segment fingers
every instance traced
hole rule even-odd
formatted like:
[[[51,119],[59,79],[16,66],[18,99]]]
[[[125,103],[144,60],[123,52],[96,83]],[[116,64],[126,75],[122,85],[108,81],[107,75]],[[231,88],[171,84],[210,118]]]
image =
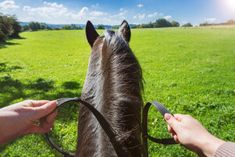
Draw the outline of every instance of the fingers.
[[[174,114],[174,118],[178,121],[182,121],[182,120],[185,115],[179,114]]]
[[[173,129],[173,128],[168,125],[167,124],[168,130],[168,132],[172,134],[171,135],[178,144],[179,142],[177,135]]]
[[[52,128],[53,124],[54,123],[48,123],[46,118],[44,118],[40,120],[40,123],[39,128],[40,126],[43,130],[48,131]]]
[[[47,103],[37,107],[34,107],[33,109],[35,113],[34,114],[34,119],[36,120],[46,116],[52,112],[56,109],[57,105],[56,101],[51,101]]]
[[[174,135],[173,136],[173,137],[176,143],[179,143],[179,140],[176,134]]]
[[[51,129],[51,127],[45,125],[43,126],[39,125],[41,126],[32,125],[25,133],[25,134],[40,133],[41,134],[49,132]]]
[[[47,123],[52,124],[53,124],[57,115],[57,110],[55,111],[46,117],[46,119]]]
[[[178,122],[175,117],[174,117],[170,114],[166,113],[164,116],[164,118],[170,127],[175,131],[177,131],[177,126]]]
[[[18,103],[18,104],[22,105],[26,107],[37,107],[45,104],[49,102],[48,100],[26,100],[20,103]]]
[[[34,107],[38,107],[43,105],[51,101],[45,100],[30,100],[32,101],[32,105],[30,106]]]
[[[48,116],[41,119],[40,118],[40,122],[37,123],[39,124],[32,124],[32,125],[25,133],[25,134],[36,133],[40,133],[42,134],[50,131],[53,126],[53,124],[55,120],[57,113],[57,111],[55,111],[49,115]]]
[[[168,124],[167,126],[168,130],[169,133],[174,134],[175,132],[172,127],[171,128]]]

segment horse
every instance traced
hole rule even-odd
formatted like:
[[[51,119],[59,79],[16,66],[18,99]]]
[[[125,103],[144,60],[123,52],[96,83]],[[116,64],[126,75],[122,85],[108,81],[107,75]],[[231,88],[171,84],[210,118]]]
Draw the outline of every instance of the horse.
[[[106,30],[103,36],[100,36],[95,29],[94,25],[89,21],[87,22],[85,30],[86,30],[86,36],[91,49],[91,56],[90,54],[88,69],[85,82],[82,91],[81,99],[89,103],[103,115],[117,134],[117,140],[128,149],[130,157],[139,157],[143,156],[143,141],[141,137],[141,113],[143,108],[142,91],[143,91],[142,70],[140,65],[129,45],[131,34],[130,25],[124,19],[117,32],[110,30]],[[89,110],[82,105],[79,110],[78,127],[78,133],[76,157],[118,157],[109,139],[95,118]]]

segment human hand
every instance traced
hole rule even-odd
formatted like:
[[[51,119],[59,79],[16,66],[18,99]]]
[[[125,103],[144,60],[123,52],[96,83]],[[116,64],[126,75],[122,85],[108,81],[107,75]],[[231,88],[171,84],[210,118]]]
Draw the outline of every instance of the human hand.
[[[209,156],[207,157],[213,156],[216,151],[218,147],[225,143],[225,142],[217,138],[209,133],[201,124],[201,123],[189,115],[176,114],[173,116],[169,114],[165,114],[164,118],[168,124],[168,130],[171,134],[175,141],[181,144],[187,148],[188,149],[195,152],[196,153],[200,156]]]
[[[13,105],[8,106],[4,108],[0,109],[0,144],[4,144],[16,138],[27,134],[36,133],[44,133],[49,132],[53,125],[53,123],[57,114],[57,111],[53,112],[56,108],[56,101],[38,100],[40,101],[31,100],[27,100]]]

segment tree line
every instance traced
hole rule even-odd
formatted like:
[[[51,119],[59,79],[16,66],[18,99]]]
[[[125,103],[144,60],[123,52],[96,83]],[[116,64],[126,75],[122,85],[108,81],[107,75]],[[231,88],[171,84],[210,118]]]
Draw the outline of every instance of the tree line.
[[[161,19],[157,19],[155,22],[151,22],[146,24],[141,24],[132,26],[132,28],[156,28],[171,27],[192,27],[194,26],[190,23],[187,23],[181,26],[180,23],[174,20],[172,21],[170,21],[164,18],[159,18]]]
[[[52,27],[49,25],[45,23],[34,22],[30,22],[30,23],[24,25],[22,29],[24,31],[31,31],[46,30],[77,30],[82,29],[81,27],[74,24],[66,25],[61,26],[63,27]]]
[[[20,37],[19,34],[21,31],[21,27],[18,21],[17,22],[17,18],[14,16],[2,15],[4,14],[0,13],[0,42],[6,41],[7,39],[12,38],[18,38]]]
[[[225,22],[221,23],[212,23],[204,22],[206,23],[202,23],[198,26],[213,26],[226,25],[224,26],[228,25],[227,26],[231,25],[235,25],[235,20],[232,19]]]
[[[25,25],[23,25],[22,30],[23,31],[31,31],[46,30],[52,30],[46,23],[32,22],[29,23]]]
[[[28,31],[49,30],[76,30],[83,29],[81,26],[73,24],[69,25],[60,25],[60,27],[54,27],[53,25],[49,25],[45,23],[36,22],[32,22],[23,24],[22,23],[20,24],[15,16],[3,15],[5,14],[0,13],[0,42],[5,41],[10,38],[20,38],[19,33],[23,31]],[[164,18],[160,18],[155,21],[156,22],[152,22],[145,24],[131,25],[131,28],[152,28],[173,27],[192,27],[194,26],[190,23],[185,23],[187,24],[180,25],[180,23],[176,21],[170,21]],[[230,20],[224,23],[217,23],[219,24],[213,23],[201,23],[199,26],[223,25],[235,25],[235,21],[234,20]],[[104,29],[109,26],[106,26],[101,24],[96,26],[98,30],[99,29]],[[113,29],[116,29],[120,26],[112,26]]]

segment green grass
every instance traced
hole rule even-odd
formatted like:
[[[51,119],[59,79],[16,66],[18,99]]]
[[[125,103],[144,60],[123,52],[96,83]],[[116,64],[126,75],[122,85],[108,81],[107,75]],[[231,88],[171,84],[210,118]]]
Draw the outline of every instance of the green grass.
[[[235,29],[218,28],[214,29],[210,28],[198,28],[184,29],[179,28],[175,29],[146,29],[132,30],[132,39],[130,44],[138,59],[143,69],[143,73],[145,81],[144,102],[156,100],[162,103],[174,113],[179,113],[190,114],[201,121],[211,133],[225,140],[235,141],[234,131],[235,127],[235,34]],[[0,44],[0,107],[4,106],[27,99],[54,99],[62,97],[68,97],[79,96],[84,82],[90,50],[83,31],[41,31],[39,32],[25,32],[20,35],[26,39],[11,40],[5,46]],[[1,150],[0,156],[23,156],[28,157],[41,156],[58,156],[55,151],[51,150],[40,135],[31,135],[19,139],[7,145]],[[74,105],[62,109],[56,122],[55,130],[57,138],[62,141],[62,145],[68,149],[73,150],[76,144],[77,116],[76,112],[77,107]],[[180,146],[163,146],[149,142],[150,146],[149,148],[150,156],[196,156]],[[156,110],[152,108],[150,113],[149,122],[150,133],[157,137],[169,137],[165,124],[160,115]]]

